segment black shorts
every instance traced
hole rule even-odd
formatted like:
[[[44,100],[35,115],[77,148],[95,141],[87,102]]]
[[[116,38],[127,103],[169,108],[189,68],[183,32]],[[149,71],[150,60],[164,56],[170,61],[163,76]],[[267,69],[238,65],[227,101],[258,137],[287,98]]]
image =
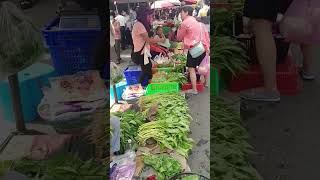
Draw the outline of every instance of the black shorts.
[[[276,22],[278,12],[284,14],[290,5],[292,1],[293,0],[245,0],[244,11],[244,16],[246,17],[258,19],[263,19],[268,20],[272,22]]]
[[[191,68],[195,68],[200,65],[200,64],[205,57],[206,56],[206,52],[205,52],[201,55],[199,57],[195,58],[192,57],[188,51],[187,58],[187,62],[186,66]]]

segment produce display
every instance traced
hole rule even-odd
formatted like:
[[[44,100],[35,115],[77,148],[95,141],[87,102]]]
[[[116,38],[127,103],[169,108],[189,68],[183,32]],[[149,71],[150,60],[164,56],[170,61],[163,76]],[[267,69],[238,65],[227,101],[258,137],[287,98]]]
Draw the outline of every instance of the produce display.
[[[18,172],[27,176],[31,179],[54,180],[66,180],[66,179],[70,180],[91,179],[100,179],[102,180],[107,179],[105,170],[104,166],[98,163],[93,160],[84,161],[77,157],[73,155],[67,154],[60,154],[48,160],[44,161],[30,161],[26,160],[14,161],[7,161],[0,164],[0,176],[9,171],[14,171]]]
[[[182,172],[182,167],[179,161],[168,155],[163,154],[157,155],[148,154],[144,154],[143,157],[144,164],[147,165],[151,166],[157,173],[157,180],[164,180],[167,178],[173,177],[174,176]]]
[[[212,98],[211,103],[210,117],[213,118],[213,123],[211,123],[211,144],[213,151],[213,157],[211,163],[211,171],[215,180],[262,180],[262,179],[255,169],[251,166],[248,160],[248,154],[254,149],[247,143],[248,139],[248,133],[242,125],[241,119],[239,114],[229,106],[220,99]]]
[[[212,47],[212,57],[214,60],[214,65],[220,68],[225,71],[229,72],[233,75],[235,75],[240,72],[244,71],[247,67],[248,66],[247,61],[248,57],[243,44],[237,40],[231,37],[225,36],[218,36],[214,38],[215,42],[213,46]]]
[[[145,124],[145,119],[143,115],[139,112],[137,112],[133,110],[128,110],[124,112],[113,113],[115,114],[112,114],[120,118],[121,118],[121,123],[120,128],[121,128],[120,147],[120,152],[123,153],[124,153],[126,149],[126,145],[129,139],[131,140],[133,149],[137,149],[138,141],[137,137],[138,129],[144,122]]]
[[[185,157],[188,157],[188,152],[192,149],[193,145],[193,140],[187,137],[190,130],[190,121],[193,118],[190,116],[188,106],[186,100],[178,93],[167,93],[165,94],[156,94],[148,96],[141,97],[139,101],[139,105],[141,109],[143,115],[147,115],[150,111],[150,109],[155,107],[157,104],[156,114],[155,118],[150,122],[146,123],[139,127],[138,134],[139,145],[145,146],[148,139],[154,139],[163,151],[166,148],[174,150]]]
[[[172,56],[170,57],[176,61],[174,62],[178,62],[184,64],[187,62],[187,56],[180,54],[175,54]]]
[[[154,74],[152,79],[152,83],[161,83],[172,82],[176,82],[182,85],[188,82],[187,78],[184,74],[176,72],[168,72],[170,73],[162,72],[158,72]]]

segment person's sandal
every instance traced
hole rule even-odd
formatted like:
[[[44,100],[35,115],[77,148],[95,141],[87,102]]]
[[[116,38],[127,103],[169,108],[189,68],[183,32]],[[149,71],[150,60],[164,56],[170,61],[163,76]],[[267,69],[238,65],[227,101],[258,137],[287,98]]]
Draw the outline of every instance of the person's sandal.
[[[193,90],[194,89],[189,89],[191,90],[187,90],[186,93],[187,94],[193,96],[194,95],[198,95],[198,92]]]
[[[248,90],[247,90],[240,92],[240,98],[247,100],[255,101],[268,102],[279,102],[280,100],[280,94],[278,90],[274,90],[269,92],[261,90],[255,89],[250,89]]]
[[[309,80],[310,81],[315,80],[315,76],[311,73],[303,71],[305,70],[300,70],[300,74],[303,80]]]

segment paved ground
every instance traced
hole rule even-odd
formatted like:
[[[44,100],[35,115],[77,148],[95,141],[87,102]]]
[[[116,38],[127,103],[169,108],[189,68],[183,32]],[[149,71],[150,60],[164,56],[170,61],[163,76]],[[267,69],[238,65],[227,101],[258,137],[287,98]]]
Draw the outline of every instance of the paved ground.
[[[320,84],[319,77],[315,82],[304,82],[304,86],[301,93],[294,96],[283,96],[280,104],[266,107],[253,117],[245,119],[251,135],[251,143],[256,149],[257,155],[252,156],[252,161],[265,180],[320,180],[319,170],[320,148],[320,142],[318,139],[320,135],[320,118],[319,114],[320,100],[320,93],[319,95]],[[315,48],[315,71],[319,76],[320,72],[320,64],[319,59],[320,57],[319,46]],[[293,47],[293,52],[298,61],[302,60],[299,54],[299,49]]]

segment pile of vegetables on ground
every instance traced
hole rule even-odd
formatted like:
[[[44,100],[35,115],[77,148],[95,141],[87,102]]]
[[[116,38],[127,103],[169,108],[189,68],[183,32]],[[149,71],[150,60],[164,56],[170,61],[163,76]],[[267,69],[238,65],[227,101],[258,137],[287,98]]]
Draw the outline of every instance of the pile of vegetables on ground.
[[[143,156],[143,160],[145,164],[152,167],[157,173],[157,179],[160,180],[165,180],[166,177],[172,177],[182,172],[182,167],[180,163],[180,162],[168,155],[162,154],[156,155],[148,154],[144,154]]]
[[[190,131],[190,122],[192,118],[190,115],[186,99],[180,93],[165,93],[163,94],[157,94],[141,97],[138,102],[139,110],[129,110],[122,112],[113,113],[114,116],[120,117],[121,125],[121,151],[124,152],[125,146],[130,138],[133,143],[133,149],[136,150],[138,146],[145,147],[148,140],[153,140],[154,145],[158,145],[161,151],[169,150],[167,149],[173,150],[178,154],[187,158],[194,144],[193,140],[187,137]],[[165,154],[159,154],[155,155],[149,154],[143,154],[142,158],[145,165],[151,166],[157,173],[159,180],[171,177],[182,172],[182,166],[179,161],[178,161],[169,155]]]
[[[31,161],[27,160],[13,161],[8,161],[0,163],[0,177],[9,171],[15,171],[25,175],[31,179],[38,180],[75,180],[96,179],[107,180],[106,170],[104,166],[98,163],[93,160],[84,161],[74,155],[68,154],[59,154],[54,157],[44,161]]]
[[[210,116],[213,120],[211,124],[211,145],[213,150],[212,154],[211,165],[212,178],[216,180],[262,180],[261,176],[257,172],[251,165],[248,160],[248,156],[252,151],[253,148],[247,143],[248,139],[248,133],[242,125],[240,114],[235,111],[232,107],[228,105],[220,99],[216,98],[211,98],[211,105]]]
[[[187,158],[189,152],[193,146],[193,140],[187,137],[190,131],[190,121],[192,118],[189,113],[189,109],[185,98],[178,93],[167,93],[165,94],[156,94],[140,98],[139,103],[143,115],[149,116],[150,112],[154,111],[154,117],[151,122],[146,123],[141,126],[138,131],[138,137],[140,145],[144,146],[147,140],[151,138],[155,140],[161,149],[167,148],[175,151]]]
[[[163,72],[158,72],[154,74],[152,80],[153,83],[160,83],[175,82],[180,83],[178,84],[182,85],[188,82],[187,78],[184,74],[175,72],[167,72],[169,73]]]
[[[138,142],[137,135],[138,129],[144,122],[145,124],[145,117],[139,112],[132,110],[128,110],[124,112],[119,112],[112,114],[114,115],[120,118],[121,118],[121,122],[120,129],[121,127],[120,146],[120,153],[124,153],[126,149],[126,145],[129,139],[131,140],[133,148],[132,146],[132,148],[136,150],[137,148]]]

